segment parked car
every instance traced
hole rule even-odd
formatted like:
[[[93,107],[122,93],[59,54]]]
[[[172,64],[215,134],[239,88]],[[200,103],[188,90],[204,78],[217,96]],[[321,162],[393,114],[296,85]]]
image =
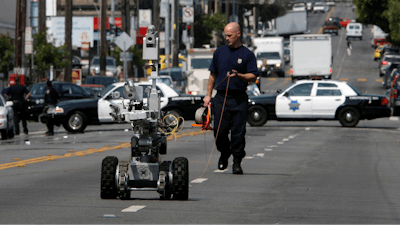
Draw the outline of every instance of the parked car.
[[[400,89],[400,74],[398,71],[394,76],[392,80],[390,88],[386,93],[389,103],[390,108],[391,106],[392,112],[392,116],[400,116],[400,95],[399,97]]]
[[[393,63],[400,63],[400,55],[385,54],[381,59],[380,63],[379,64],[379,76],[382,77],[385,75],[386,71],[391,65]]]
[[[309,12],[313,11],[313,8],[314,2],[307,2],[306,4],[307,12]]]
[[[374,54],[373,58],[375,62],[376,61],[380,60],[381,56],[381,53],[384,47],[384,45],[380,45],[375,49]]]
[[[124,99],[123,89],[126,82],[118,82],[109,86],[103,91],[99,97],[90,99],[84,99],[73,101],[66,101],[58,103],[55,108],[50,108],[48,112],[55,112],[54,119],[56,125],[62,125],[68,132],[83,132],[87,125],[95,125],[112,123],[116,123],[118,121],[113,121],[110,115],[112,111],[110,104],[114,104],[120,106],[121,112],[128,110],[122,107],[123,101],[126,105],[130,99]],[[157,87],[161,94],[161,110],[167,115],[173,115],[177,117],[181,116],[186,120],[193,120],[195,115],[197,108],[201,107],[203,96],[181,95],[169,86],[163,83],[156,83]],[[147,99],[146,87],[151,86],[152,82],[136,82],[135,86],[143,86],[143,102],[146,103]],[[119,99],[112,99],[112,92],[119,92],[122,97]],[[46,122],[46,117],[44,117],[42,122]],[[46,116],[52,116],[52,114],[50,113]]]
[[[91,84],[104,85],[102,86],[107,87],[113,83],[119,82],[118,81],[116,77],[102,76],[87,76],[85,80],[85,84]]]
[[[361,23],[358,23],[352,22],[348,24],[346,28],[346,39],[353,38],[357,38],[361,40],[362,40],[363,36],[363,28]]]
[[[316,13],[320,12],[325,13],[325,7],[323,3],[321,2],[315,2],[313,8],[313,12]]]
[[[173,81],[171,77],[172,76],[166,75],[159,75],[156,82],[164,83],[173,88],[174,88]],[[149,76],[148,81],[152,82],[152,80]]]
[[[247,121],[251,126],[263,126],[268,120],[289,121],[301,121],[306,120],[310,121],[323,120],[339,120],[342,126],[347,127],[354,127],[358,124],[359,120],[368,119],[367,120],[390,116],[391,112],[386,96],[372,94],[364,95],[357,89],[347,82],[330,80],[301,80],[294,83],[284,90],[278,90],[277,94],[273,95],[269,95],[249,96],[249,109]]]
[[[38,116],[43,112],[44,104],[44,96],[46,88],[46,82],[39,82],[41,83],[36,83],[29,86],[28,89],[31,94],[27,102],[27,115],[29,120],[33,120],[38,121]],[[87,98],[93,97],[86,92],[85,92],[83,88],[73,83],[67,82],[63,82],[53,81],[52,84],[57,91],[59,95],[59,101],[73,100]]]
[[[285,47],[284,50],[284,54],[285,62],[289,62],[290,60],[290,48],[289,47]]]
[[[330,20],[326,21],[325,22],[323,26],[322,33],[323,34],[327,34],[325,33],[333,34],[333,33],[337,35],[339,34],[339,29],[337,25],[332,21],[328,21]]]
[[[115,58],[111,56],[106,56],[106,71],[110,71],[115,77],[117,74],[117,64]],[[94,56],[91,61],[90,66],[90,74],[92,74],[93,70],[95,70],[95,74],[98,75],[100,75],[100,56]]]
[[[167,68],[159,71],[159,75],[166,75],[171,77],[173,81],[173,88],[181,94],[185,94],[186,93],[187,81],[187,76],[185,72],[183,71],[181,67],[170,67],[172,68]]]
[[[338,28],[339,30],[341,27],[340,22],[340,18],[338,17],[331,17],[327,20],[333,22]]]
[[[6,101],[6,100],[1,94],[0,96],[0,131],[2,140],[6,140],[5,139],[14,137],[14,116],[13,107],[12,109],[13,102],[11,101]]]

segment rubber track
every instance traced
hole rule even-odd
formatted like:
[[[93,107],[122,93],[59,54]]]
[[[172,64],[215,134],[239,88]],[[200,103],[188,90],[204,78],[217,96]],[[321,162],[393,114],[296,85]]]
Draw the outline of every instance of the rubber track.
[[[116,169],[118,165],[118,158],[113,156],[108,156],[103,159],[102,163],[101,176],[101,198],[104,199],[113,199],[117,198],[118,191],[117,189],[115,177],[116,173]]]
[[[187,158],[181,157],[177,158],[173,161],[173,199],[178,200],[187,200],[188,198],[188,194],[189,174],[189,166]]]

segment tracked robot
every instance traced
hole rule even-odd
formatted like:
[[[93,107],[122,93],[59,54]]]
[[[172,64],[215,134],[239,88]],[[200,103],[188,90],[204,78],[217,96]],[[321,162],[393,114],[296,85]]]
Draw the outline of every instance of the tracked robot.
[[[108,156],[103,159],[101,171],[101,199],[114,199],[118,197],[121,199],[129,199],[131,191],[157,191],[162,199],[166,200],[171,198],[179,200],[188,200],[188,194],[189,180],[188,162],[187,158],[183,157],[176,158],[172,161],[161,161],[161,155],[167,154],[167,137],[163,130],[168,129],[171,124],[164,121],[160,106],[160,93],[156,88],[156,81],[158,76],[159,42],[157,33],[153,25],[148,28],[148,30],[143,40],[143,60],[152,60],[154,63],[150,78],[152,78],[152,84],[151,88],[146,88],[147,98],[147,102],[143,101],[143,88],[135,85],[133,81],[128,81],[124,86],[123,92],[125,99],[129,99],[129,103],[124,103],[122,107],[128,112],[120,112],[119,105],[110,105],[113,111],[111,115],[115,121],[131,123],[134,134],[131,139],[131,153],[128,161],[119,161],[117,157],[113,156]],[[112,98],[120,98],[120,92],[114,92]]]

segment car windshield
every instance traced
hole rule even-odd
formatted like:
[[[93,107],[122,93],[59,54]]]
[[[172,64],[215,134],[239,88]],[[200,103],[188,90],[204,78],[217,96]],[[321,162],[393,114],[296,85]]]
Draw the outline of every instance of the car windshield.
[[[109,86],[105,88],[101,94],[101,97],[105,96],[107,93],[115,87],[115,85],[109,85]]]
[[[261,53],[257,53],[257,59],[280,59],[280,57],[279,52],[259,52]]]
[[[212,61],[212,58],[196,58],[191,60],[191,68],[194,69],[200,69],[207,68],[207,70],[210,66]]]
[[[351,87],[357,94],[358,95],[362,95],[362,94],[359,90],[349,83],[347,83],[349,87]]]
[[[388,57],[384,60],[391,63],[396,62],[396,63],[400,63],[400,57]]]

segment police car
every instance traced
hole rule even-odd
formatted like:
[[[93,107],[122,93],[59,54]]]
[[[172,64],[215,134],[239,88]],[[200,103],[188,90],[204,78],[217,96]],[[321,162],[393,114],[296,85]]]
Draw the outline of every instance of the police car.
[[[347,127],[354,127],[358,124],[359,120],[366,119],[374,119],[384,117],[389,117],[391,113],[387,98],[383,95],[364,95],[358,90],[350,84],[346,82],[329,80],[330,81],[320,80],[302,80],[292,84],[283,91],[278,90],[277,94],[269,96],[268,95],[250,96],[249,101],[248,123],[252,126],[262,126],[269,120],[287,121],[316,120],[339,120],[342,126]]]
[[[87,125],[106,124],[115,123],[110,115],[112,111],[110,104],[114,104],[119,106],[121,112],[127,111],[129,109],[124,109],[123,104],[128,105],[129,99],[124,99],[123,89],[125,82],[119,82],[110,85],[101,93],[99,97],[90,99],[84,99],[65,101],[58,103],[55,107],[49,108],[46,114],[41,116],[41,122],[45,123],[49,117],[53,118],[55,125],[62,125],[68,132],[83,132]],[[165,115],[172,115],[178,117],[182,116],[185,119],[194,119],[195,111],[202,105],[202,97],[189,95],[181,95],[169,86],[163,83],[156,83],[157,88],[160,92],[161,96],[161,101],[160,106],[161,110],[165,112]],[[147,103],[147,94],[145,91],[146,87],[151,87],[152,83],[150,82],[140,82],[134,84],[143,86],[143,102]],[[112,92],[119,92],[121,97],[120,99],[112,99]]]

